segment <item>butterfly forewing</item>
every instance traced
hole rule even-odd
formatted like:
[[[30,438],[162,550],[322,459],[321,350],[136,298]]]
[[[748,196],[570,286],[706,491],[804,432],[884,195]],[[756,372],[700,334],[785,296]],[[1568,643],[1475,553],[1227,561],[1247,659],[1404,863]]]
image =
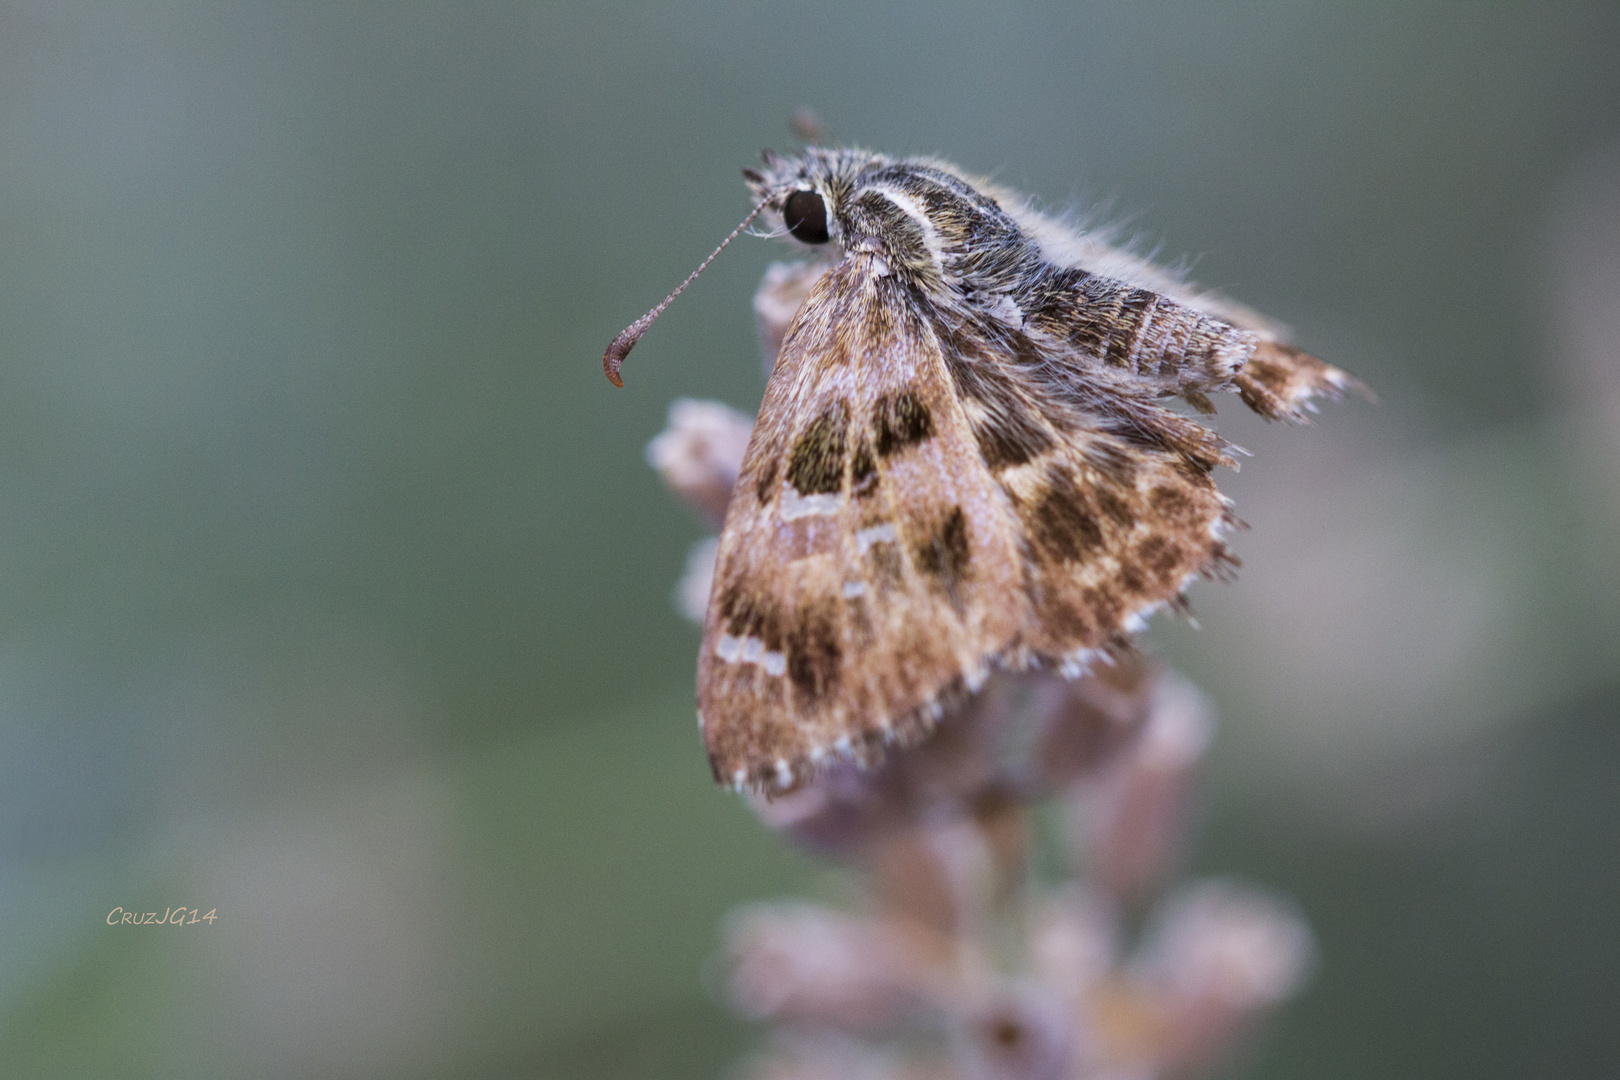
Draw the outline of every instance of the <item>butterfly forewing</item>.
[[[826,756],[869,758],[884,742],[909,740],[930,728],[945,698],[962,687],[975,688],[991,660],[1012,646],[1028,619],[1016,514],[983,462],[943,358],[938,338],[909,289],[863,259],[851,259],[820,279],[786,336],[755,428],[722,536],[699,666],[699,702],[705,738],[717,779],[780,790],[803,778]]]

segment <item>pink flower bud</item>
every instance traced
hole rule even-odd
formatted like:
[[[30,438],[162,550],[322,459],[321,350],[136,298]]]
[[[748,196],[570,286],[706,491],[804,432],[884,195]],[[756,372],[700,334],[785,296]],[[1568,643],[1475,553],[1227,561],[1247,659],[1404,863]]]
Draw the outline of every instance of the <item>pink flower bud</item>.
[[[1201,882],[1169,901],[1157,918],[1135,967],[1139,979],[1159,997],[1168,1015],[1166,1059],[1180,1069],[1208,1069],[1220,1061],[1234,1042],[1260,1015],[1295,992],[1308,974],[1314,951],[1310,929],[1293,905],[1267,893],[1226,880]]]
[[[839,913],[812,904],[751,905],[733,914],[727,931],[727,953],[730,964],[729,995],[737,1010],[752,1017],[792,1021],[812,1021],[859,1031],[883,1030],[926,1010],[938,995],[944,973],[938,948],[925,937],[894,921]]]
[[[666,429],[649,443],[646,453],[648,461],[672,489],[705,515],[717,530],[721,524],[739,474],[753,426],[753,419],[719,402],[676,399],[670,406]]]

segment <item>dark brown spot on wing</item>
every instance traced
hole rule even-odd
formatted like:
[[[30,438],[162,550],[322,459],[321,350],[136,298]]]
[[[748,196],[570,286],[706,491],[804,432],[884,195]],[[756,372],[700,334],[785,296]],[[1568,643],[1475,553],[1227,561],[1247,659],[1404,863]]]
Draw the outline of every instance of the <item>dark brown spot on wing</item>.
[[[795,444],[790,456],[787,479],[801,495],[836,493],[842,489],[849,411],[847,405],[840,401],[833,404],[808,425]]]
[[[1196,502],[1186,489],[1178,486],[1161,486],[1153,489],[1149,496],[1149,504],[1154,513],[1171,523],[1187,525],[1194,523],[1199,516]]]
[[[1114,521],[1123,529],[1129,530],[1134,524],[1135,519],[1129,503],[1107,484],[1097,484],[1094,490],[1096,502],[1102,513]]]
[[[1082,603],[1094,614],[1099,625],[1111,629],[1117,628],[1125,613],[1124,601],[1110,589],[1100,588],[1086,588],[1081,594]]]
[[[1095,513],[1085,495],[1077,487],[1069,470],[1061,465],[1048,468],[1046,486],[1036,501],[1030,524],[1034,541],[1054,557],[1063,561],[1076,561],[1100,547],[1103,541],[1101,529]]]
[[[919,570],[936,578],[949,589],[965,578],[971,561],[971,555],[966,518],[960,506],[953,508],[940,525],[913,553]]]
[[[995,473],[1027,463],[1053,445],[1046,431],[1028,414],[1021,410],[1011,413],[992,414],[973,423],[972,429],[985,464]]]
[[[912,390],[907,389],[882,396],[874,405],[873,422],[876,434],[875,448],[878,456],[887,457],[932,436],[933,432],[932,415],[926,405]]]
[[[1050,595],[1041,610],[1041,617],[1064,641],[1086,646],[1093,645],[1097,636],[1096,622],[1090,614],[1071,603],[1061,595]]]
[[[778,475],[778,465],[777,460],[773,457],[765,461],[759,475],[756,492],[759,503],[764,506],[769,503],[775,495]]]
[[[839,684],[842,658],[836,611],[830,601],[818,601],[807,605],[800,611],[796,623],[790,632],[786,643],[788,675],[796,690],[812,700],[821,699]]]
[[[749,592],[741,583],[734,583],[722,593],[719,602],[719,614],[729,633],[737,637],[753,636],[760,639],[768,650],[779,650],[783,637],[784,621],[780,607],[768,596]]]
[[[876,467],[871,447],[864,438],[857,448],[852,460],[851,475],[853,493],[859,498],[875,493],[877,489]]]
[[[1150,536],[1141,542],[1136,551],[1136,557],[1148,571],[1164,586],[1173,585],[1178,570],[1186,557],[1184,550],[1175,542],[1162,536]]]

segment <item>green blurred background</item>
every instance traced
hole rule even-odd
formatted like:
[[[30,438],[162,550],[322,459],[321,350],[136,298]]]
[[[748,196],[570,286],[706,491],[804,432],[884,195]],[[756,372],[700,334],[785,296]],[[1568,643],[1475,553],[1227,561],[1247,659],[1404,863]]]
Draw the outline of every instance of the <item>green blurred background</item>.
[[[1259,1077],[1611,1076],[1620,1048],[1620,12],[1613,4],[878,4],[834,5],[5,4],[0,10],[0,1072],[9,1077],[721,1077],[756,1036],[717,1004],[705,964],[733,902],[819,887],[825,870],[787,849],[708,779],[691,709],[696,634],[672,612],[669,593],[700,527],[641,459],[674,396],[715,397],[752,411],[763,389],[748,298],[776,245],[737,243],[643,340],[615,392],[598,366],[607,339],[676,284],[748,208],[739,172],[763,146],[791,147],[787,116],[811,105],[839,138],[896,153],[936,153],[1065,209],[1103,205],[1164,256],[1295,327],[1299,342],[1373,383],[1383,404],[1332,406],[1311,430],[1271,430],[1226,408],[1222,428],[1257,454],[1227,485],[1249,523],[1238,585],[1195,589],[1202,630],[1160,620],[1152,640],[1222,708],[1195,868],[1242,874],[1297,897],[1320,936],[1318,975],[1237,1071]],[[107,927],[109,910],[217,909],[213,927]]]

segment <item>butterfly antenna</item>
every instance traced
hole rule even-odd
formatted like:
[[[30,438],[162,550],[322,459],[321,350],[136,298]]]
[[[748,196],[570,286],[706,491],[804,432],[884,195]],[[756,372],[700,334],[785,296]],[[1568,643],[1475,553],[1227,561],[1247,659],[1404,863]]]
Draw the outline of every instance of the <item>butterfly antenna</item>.
[[[624,387],[619,372],[623,361],[642,335],[675,298],[698,276],[727,245],[739,235],[765,207],[765,201],[761,201],[743,220],[687,278],[659,304],[629,326],[613,339],[604,355],[603,366],[607,379],[617,387]]]

